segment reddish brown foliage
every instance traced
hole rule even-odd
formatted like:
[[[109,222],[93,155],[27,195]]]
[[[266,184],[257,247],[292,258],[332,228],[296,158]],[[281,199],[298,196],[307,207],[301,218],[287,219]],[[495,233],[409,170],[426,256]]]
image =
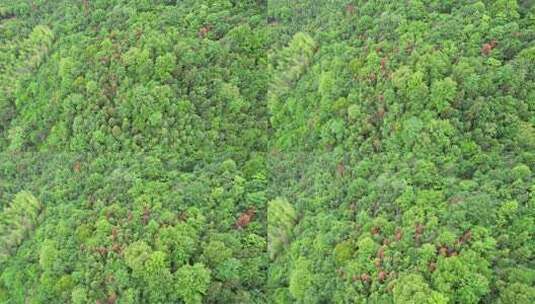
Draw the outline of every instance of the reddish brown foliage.
[[[343,163],[341,161],[337,166],[337,171],[339,175],[340,176],[344,176],[345,171],[345,167]]]
[[[388,60],[386,57],[383,57],[381,60],[381,69],[383,73],[386,73],[387,72],[387,68]]]
[[[210,26],[205,26],[201,28],[198,33],[199,37],[202,38],[206,37],[206,36],[210,31]]]
[[[382,245],[378,250],[377,255],[378,258],[380,259],[384,259],[384,253],[385,249]]]
[[[497,41],[493,39],[493,40],[488,43],[483,44],[483,45],[481,49],[481,53],[486,56],[490,55],[491,51],[496,47],[497,43]]]
[[[380,107],[377,113],[377,117],[382,120],[384,117],[385,113],[385,109],[381,107],[381,109]]]
[[[448,256],[448,250],[447,246],[441,246],[439,249],[439,254],[445,257]]]
[[[76,161],[73,166],[73,170],[75,173],[79,173],[81,170],[81,163],[78,161]]]
[[[415,228],[415,231],[417,235],[421,235],[423,232],[424,226],[420,223],[418,223]]]
[[[485,43],[481,49],[481,53],[486,56],[490,55],[492,48],[492,47],[489,43]]]
[[[113,243],[112,249],[115,253],[120,254],[122,252],[122,248],[119,244],[115,243],[114,245]]]
[[[236,221],[235,226],[236,228],[241,229],[242,229],[248,225],[253,219],[255,214],[256,214],[256,210],[252,207],[245,211],[247,212],[242,213]]]
[[[144,213],[143,211],[142,221],[145,226],[149,221],[150,219],[150,209],[147,208],[149,207],[144,207]]]
[[[399,228],[396,229],[395,237],[396,241],[400,241],[402,239],[403,235],[403,231]]]
[[[472,234],[470,230],[467,230],[458,240],[458,244],[461,245],[466,242],[470,241],[472,236]]]
[[[448,203],[453,204],[457,204],[461,202],[462,202],[463,199],[461,197],[457,196],[453,196],[449,198]]]
[[[116,302],[117,298],[117,294],[114,292],[113,292],[108,296],[107,301],[107,303],[110,304],[114,304]]]
[[[351,15],[353,15],[355,13],[356,9],[354,5],[352,4],[348,4],[346,7],[346,12]]]
[[[115,241],[117,239],[118,235],[118,231],[116,227],[113,227],[112,230],[112,240]]]
[[[381,259],[377,258],[374,260],[374,264],[376,268],[380,268],[381,266]]]
[[[435,271],[436,269],[436,263],[432,262],[430,264],[429,262],[428,269],[431,273]]]
[[[106,256],[108,253],[108,249],[105,247],[97,247],[95,250],[102,256]]]
[[[380,232],[381,231],[379,227],[373,227],[371,231],[372,234],[374,235],[378,235]]]
[[[386,272],[382,271],[380,273],[379,271],[378,278],[379,282],[383,282],[386,278],[387,275]]]
[[[178,216],[178,218],[181,222],[185,222],[187,220],[188,216],[186,212],[181,212]]]
[[[458,252],[454,249],[456,248],[451,248],[446,245],[441,245],[438,249],[438,254],[444,256],[444,257],[448,257],[457,256],[458,254]]]

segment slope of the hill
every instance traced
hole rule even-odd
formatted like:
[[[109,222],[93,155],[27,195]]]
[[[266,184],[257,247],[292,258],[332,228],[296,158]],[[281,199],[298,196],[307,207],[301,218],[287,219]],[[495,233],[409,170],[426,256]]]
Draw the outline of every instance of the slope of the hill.
[[[396,1],[366,0],[293,1],[217,0],[79,0],[0,0],[0,303],[520,303],[535,303],[535,52],[535,5],[528,0]]]
[[[0,303],[265,303],[265,282],[268,268],[265,205],[266,171],[264,161],[267,139],[267,110],[264,99],[267,91],[265,6],[262,2],[217,0],[189,1],[56,1],[27,0],[0,2]]]
[[[271,129],[269,150],[270,194],[279,198],[268,202],[268,233],[270,264],[268,287],[271,303],[533,303],[535,299],[535,212],[535,8],[530,1],[302,1],[291,2],[274,0],[269,7],[268,24],[280,43],[270,50],[270,72],[273,77],[268,93]]]

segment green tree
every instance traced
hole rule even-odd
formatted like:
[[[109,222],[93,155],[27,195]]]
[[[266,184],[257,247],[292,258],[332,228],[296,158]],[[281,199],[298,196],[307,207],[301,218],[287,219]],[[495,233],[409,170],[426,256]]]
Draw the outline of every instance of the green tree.
[[[306,302],[307,296],[311,296],[311,293],[313,289],[313,284],[314,282],[312,270],[311,271],[312,263],[308,260],[302,257],[297,260],[289,278],[289,290],[291,295],[297,300],[302,303]]]
[[[297,215],[293,206],[284,199],[280,198],[268,202],[268,251],[271,259],[275,258],[278,253],[290,244],[293,233],[293,228],[297,222]]]
[[[400,304],[411,303],[444,304],[449,303],[448,297],[441,293],[431,289],[422,276],[415,273],[408,273],[402,275],[395,281],[393,290],[394,302]]]
[[[201,304],[203,297],[208,289],[209,284],[211,280],[211,275],[209,270],[201,263],[197,263],[192,266],[188,265],[183,266],[174,273],[175,281],[175,289],[178,296],[182,300],[187,304]]]
[[[450,295],[450,299],[457,302],[470,303],[478,303],[484,295],[490,292],[489,283],[489,278],[490,274],[488,261],[478,256],[472,251],[463,251],[459,256],[443,258],[439,258],[436,271],[432,275],[433,286],[442,293]]]
[[[4,207],[0,214],[0,264],[10,256],[12,252],[16,249],[33,229],[37,226],[39,219],[39,215],[43,207],[43,206],[30,192],[22,191],[16,194],[11,204]]]
[[[142,241],[136,241],[129,245],[126,249],[124,255],[125,259],[125,263],[131,268],[135,277],[143,277],[145,270],[145,262],[151,257],[152,251],[150,247],[146,242]]]
[[[507,303],[516,304],[524,304],[533,303],[535,300],[535,288],[519,283],[513,283],[500,292],[498,303],[503,304]]]

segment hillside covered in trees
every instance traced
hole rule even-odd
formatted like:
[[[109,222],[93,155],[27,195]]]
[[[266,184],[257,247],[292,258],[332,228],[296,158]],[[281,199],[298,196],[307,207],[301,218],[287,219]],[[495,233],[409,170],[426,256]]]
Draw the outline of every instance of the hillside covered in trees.
[[[267,145],[267,110],[265,99],[269,79],[267,73],[267,33],[264,6],[253,1],[0,1],[0,71],[0,303],[266,303],[267,254],[266,203],[267,172],[264,158]]]
[[[270,303],[535,303],[535,178],[535,7],[532,1],[299,1],[292,7],[286,1],[274,0],[269,8],[269,25],[278,40],[269,53],[272,80],[267,97],[271,130],[269,141],[270,193],[279,197],[268,204],[268,233],[270,265],[267,285]]]
[[[523,0],[401,0],[294,0],[78,0],[0,0],[0,303],[185,303],[396,303],[456,303],[535,304],[535,2]]]

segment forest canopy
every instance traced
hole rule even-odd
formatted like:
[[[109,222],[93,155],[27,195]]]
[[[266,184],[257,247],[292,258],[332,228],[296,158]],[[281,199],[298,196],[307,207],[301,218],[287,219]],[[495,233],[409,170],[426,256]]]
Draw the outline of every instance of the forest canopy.
[[[535,3],[526,0],[398,1],[364,0],[244,0],[102,0],[56,1],[38,0],[0,1],[0,303],[94,303],[98,304],[157,303],[394,303],[456,303],[535,304]]]

